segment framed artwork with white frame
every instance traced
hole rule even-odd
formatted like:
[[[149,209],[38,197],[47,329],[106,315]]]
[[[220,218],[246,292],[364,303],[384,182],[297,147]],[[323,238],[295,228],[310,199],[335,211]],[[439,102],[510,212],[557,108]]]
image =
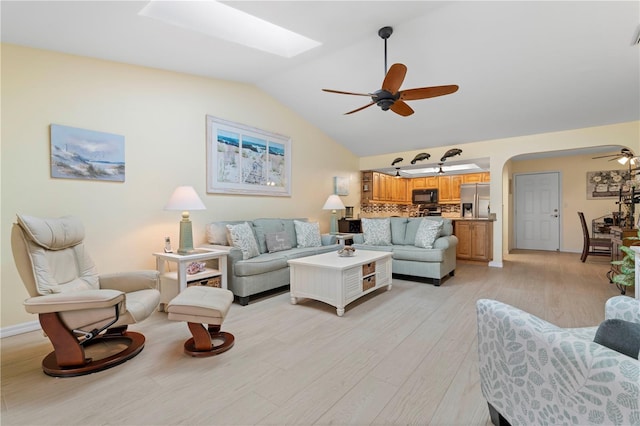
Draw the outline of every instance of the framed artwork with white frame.
[[[207,151],[207,193],[277,196],[291,196],[291,141],[289,137],[207,115],[206,119],[207,133],[206,137]]]

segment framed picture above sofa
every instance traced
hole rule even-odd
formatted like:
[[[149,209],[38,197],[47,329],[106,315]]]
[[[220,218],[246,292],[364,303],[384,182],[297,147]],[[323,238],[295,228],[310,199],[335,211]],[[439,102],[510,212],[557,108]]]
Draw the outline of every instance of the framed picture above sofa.
[[[207,193],[278,196],[291,196],[291,139],[285,136],[241,124],[228,121],[211,116],[206,116],[207,126]]]

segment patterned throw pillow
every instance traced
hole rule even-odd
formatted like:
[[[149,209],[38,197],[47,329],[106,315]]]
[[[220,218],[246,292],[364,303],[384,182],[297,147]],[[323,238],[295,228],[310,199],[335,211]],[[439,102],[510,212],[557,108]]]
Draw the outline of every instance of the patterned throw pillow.
[[[230,240],[233,246],[241,250],[243,255],[243,261],[259,255],[259,249],[250,225],[246,222],[236,225],[226,225],[229,232]]]
[[[282,232],[269,233],[265,234],[267,250],[271,253],[291,249],[292,247],[291,242],[288,235],[286,231],[280,231]]]
[[[390,220],[389,218],[379,219],[372,219],[362,218],[361,221],[362,231],[363,229],[364,244],[369,245],[391,245],[391,233]]]
[[[442,227],[442,221],[436,221],[425,219],[423,218],[417,231],[414,245],[418,247],[427,248],[433,248],[433,245],[439,234]]]
[[[294,220],[294,223],[298,248],[311,247],[319,247],[322,245],[318,222],[305,222]]]

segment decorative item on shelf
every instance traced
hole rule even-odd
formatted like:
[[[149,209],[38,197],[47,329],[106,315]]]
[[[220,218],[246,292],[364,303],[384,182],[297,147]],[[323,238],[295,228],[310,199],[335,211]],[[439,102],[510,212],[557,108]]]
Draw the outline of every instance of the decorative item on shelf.
[[[180,233],[178,254],[187,254],[193,250],[192,223],[189,218],[189,210],[205,210],[206,208],[193,187],[189,186],[180,186],[175,189],[164,209],[167,210],[175,210],[182,211],[182,219],[180,223]]]
[[[422,161],[430,158],[430,154],[426,153],[419,153],[412,159],[410,163],[413,165],[414,164],[418,161]]]
[[[440,161],[442,162],[446,161],[446,159],[457,155],[461,155],[462,154],[462,150],[457,148],[453,148],[455,149],[450,149],[447,151],[445,153],[441,158]]]
[[[355,255],[356,249],[351,246],[345,246],[345,247],[341,249],[337,252],[340,257],[351,257]]]
[[[206,264],[205,262],[192,262],[187,266],[186,270],[187,274],[192,275],[202,272],[205,270]]]
[[[332,215],[331,219],[330,232],[332,233],[336,233],[338,229],[337,221],[336,210],[341,210],[346,208],[338,195],[332,193],[327,199],[323,207],[323,210],[332,210]]]

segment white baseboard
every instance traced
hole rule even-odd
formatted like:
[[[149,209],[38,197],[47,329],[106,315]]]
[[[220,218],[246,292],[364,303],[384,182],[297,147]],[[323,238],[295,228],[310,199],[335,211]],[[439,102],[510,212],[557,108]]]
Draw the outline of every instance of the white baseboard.
[[[501,261],[490,261],[488,264],[489,267],[492,267],[503,268],[503,262]]]
[[[25,333],[33,331],[36,331],[41,329],[39,321],[34,321],[28,322],[6,327],[0,329],[0,339],[3,338]]]

